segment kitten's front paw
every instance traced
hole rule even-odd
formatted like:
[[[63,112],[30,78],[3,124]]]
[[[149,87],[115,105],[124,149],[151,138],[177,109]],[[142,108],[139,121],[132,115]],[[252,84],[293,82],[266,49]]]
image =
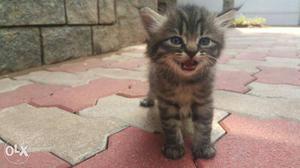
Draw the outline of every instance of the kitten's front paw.
[[[194,158],[196,159],[198,158],[209,159],[214,157],[216,153],[216,149],[212,146],[214,145],[205,145],[207,146],[197,147],[199,148],[194,147],[192,150]]]
[[[170,159],[175,160],[179,159],[183,157],[185,153],[184,145],[180,145],[172,146],[164,145],[163,150],[162,148],[162,153],[164,154],[166,158]]]
[[[140,106],[145,107],[150,107],[154,106],[154,100],[146,98],[141,101],[140,102]]]

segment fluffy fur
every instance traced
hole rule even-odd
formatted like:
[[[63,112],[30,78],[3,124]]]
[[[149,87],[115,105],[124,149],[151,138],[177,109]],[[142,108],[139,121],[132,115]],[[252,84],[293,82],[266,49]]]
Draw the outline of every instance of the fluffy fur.
[[[184,143],[180,127],[183,120],[191,117],[194,125],[194,130],[192,151],[195,158],[212,158],[215,154],[215,150],[210,141],[212,127],[213,113],[213,99],[212,95],[216,61],[219,57],[224,45],[224,38],[223,27],[226,27],[228,21],[232,19],[233,11],[229,11],[219,16],[211,13],[204,8],[191,5],[187,5],[170,10],[166,16],[162,16],[149,8],[145,8],[141,9],[140,14],[145,28],[149,36],[147,40],[147,50],[146,54],[150,60],[149,80],[150,84],[150,90],[146,99],[141,102],[141,105],[148,107],[154,105],[155,100],[157,100],[161,121],[161,125],[165,135],[165,144],[162,151],[167,158],[174,159],[180,159],[184,154]]]

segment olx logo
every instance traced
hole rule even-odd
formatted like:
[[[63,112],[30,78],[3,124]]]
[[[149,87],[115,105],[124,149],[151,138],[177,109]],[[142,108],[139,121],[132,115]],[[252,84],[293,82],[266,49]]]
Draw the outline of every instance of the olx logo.
[[[19,165],[25,164],[25,162],[29,159],[28,146],[26,145],[18,145],[16,144],[12,146],[6,145],[5,148],[4,152],[6,154],[4,155],[7,160],[12,164]]]
[[[6,155],[9,156],[13,156],[14,154],[18,154],[19,156],[23,156],[27,157],[29,156],[26,150],[27,150],[28,146],[19,146],[19,149],[17,144],[16,143],[13,147],[11,146],[7,146],[5,150]]]

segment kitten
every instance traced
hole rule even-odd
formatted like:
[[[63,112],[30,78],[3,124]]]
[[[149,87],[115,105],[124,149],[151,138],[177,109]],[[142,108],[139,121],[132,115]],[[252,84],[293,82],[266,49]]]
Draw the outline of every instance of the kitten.
[[[160,116],[162,129],[165,135],[165,144],[162,151],[165,156],[170,159],[180,159],[184,154],[184,144],[181,129],[181,121],[187,118],[191,117],[194,125],[194,130],[192,150],[195,158],[210,158],[214,156],[216,151],[210,141],[212,127],[213,113],[213,99],[212,95],[216,61],[224,45],[224,36],[223,29],[234,16],[234,10],[226,12],[217,16],[211,13],[204,8],[191,5],[185,5],[172,10],[166,16],[162,16],[147,7],[140,10],[140,14],[145,28],[148,34],[147,45],[147,55],[150,60],[149,80],[150,84],[150,90],[146,99],[140,102],[142,106],[149,107],[154,105],[155,100],[157,100]]]

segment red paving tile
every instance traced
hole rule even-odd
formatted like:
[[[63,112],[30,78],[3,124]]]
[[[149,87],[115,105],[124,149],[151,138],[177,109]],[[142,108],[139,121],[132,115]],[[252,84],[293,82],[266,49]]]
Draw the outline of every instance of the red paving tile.
[[[256,79],[248,73],[247,72],[237,71],[217,71],[216,78],[215,89],[220,90],[235,91],[233,92],[245,93],[248,91],[250,89],[245,86]]]
[[[46,97],[31,100],[29,104],[40,107],[50,107],[54,106],[72,112],[77,112],[85,108],[95,105],[95,104],[99,98],[112,95],[113,94],[120,93],[129,94],[128,96],[137,96],[137,94],[141,94],[140,89],[141,84],[138,83],[141,81],[131,80],[125,80],[106,78],[100,78],[89,83],[89,84],[76,87],[63,89],[58,91],[53,94]],[[131,86],[133,86],[131,92],[127,90]],[[135,86],[137,86],[137,91],[136,91]],[[132,91],[132,95],[131,94]]]
[[[185,157],[179,160],[169,160],[164,157],[161,152],[161,148],[163,144],[163,139],[161,135],[146,132],[142,130],[135,128],[127,128],[121,132],[111,136],[109,139],[108,149],[105,151],[79,164],[76,168],[97,168],[101,167],[106,168],[163,168],[193,168],[195,167],[189,147],[186,146],[186,152]]]
[[[235,115],[231,115],[223,121],[224,128],[227,128],[228,134],[224,136],[221,140],[217,142],[217,154],[214,159],[206,161],[198,159],[197,164],[199,168],[207,167],[208,168],[260,168],[295,168],[300,167],[300,125],[299,123],[276,119],[272,120],[262,120],[251,118],[243,117]]]
[[[265,67],[260,67],[258,68],[262,70],[259,73],[255,74],[255,77],[257,77],[257,82],[273,84],[285,84],[296,85],[300,85],[300,71],[296,69],[290,68],[283,68]]]
[[[24,155],[20,156],[17,154],[15,154],[9,157],[5,153],[6,146],[2,144],[1,146],[0,144],[0,168],[67,168],[71,167],[69,164],[49,153],[45,152],[40,152],[28,153],[28,158]]]
[[[33,99],[37,99],[48,96],[55,92],[55,91],[60,90],[66,88],[65,86],[44,85],[38,84],[31,84],[19,88],[13,91],[5,92],[0,94],[0,110],[4,108],[12,106],[23,103],[26,103]]]
[[[126,89],[122,90],[121,90],[117,93],[120,97],[121,96],[125,97],[130,98],[145,97],[148,91],[149,86],[147,82],[135,81],[133,81]]]

